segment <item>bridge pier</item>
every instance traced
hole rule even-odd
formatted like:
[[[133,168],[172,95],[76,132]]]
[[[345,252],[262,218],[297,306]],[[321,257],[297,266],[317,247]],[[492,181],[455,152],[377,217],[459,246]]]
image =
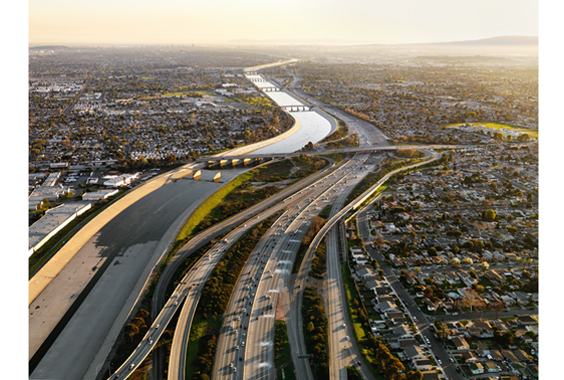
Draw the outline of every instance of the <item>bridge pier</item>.
[[[193,180],[201,180],[201,170],[198,170],[198,171],[194,173],[193,178]]]
[[[221,182],[221,172],[219,172],[214,176],[213,181],[214,182]]]

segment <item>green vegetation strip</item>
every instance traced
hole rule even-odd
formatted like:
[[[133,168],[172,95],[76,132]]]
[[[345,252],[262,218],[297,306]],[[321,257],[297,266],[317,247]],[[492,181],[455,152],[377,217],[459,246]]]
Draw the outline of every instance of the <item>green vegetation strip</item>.
[[[317,157],[309,157],[301,155],[293,158],[294,163],[301,169],[292,175],[290,173],[294,166],[291,161],[285,160],[254,169],[239,176],[220,189],[205,201],[192,215],[180,231],[175,243],[182,244],[194,234],[233,215],[254,205],[282,190],[279,186],[267,186],[251,191],[249,182],[277,182],[292,177],[295,181],[310,176],[327,165],[327,160]]]
[[[256,245],[274,221],[282,212],[278,212],[257,225],[247,232],[236,242],[231,246],[222,259],[217,265],[203,289],[201,298],[196,311],[195,322],[202,321],[200,326],[190,331],[189,344],[187,355],[187,379],[201,380],[210,378],[215,354],[218,333],[221,326],[221,316],[225,311],[237,280],[245,264]],[[197,345],[198,349],[196,353],[190,345]]]
[[[296,273],[299,272],[303,259],[311,242],[315,236],[323,226],[326,222],[326,219],[316,216],[313,220],[301,243],[297,253],[293,264],[292,273]]]
[[[315,252],[315,256],[312,261],[311,269],[309,275],[317,279],[323,279],[324,275],[326,271],[326,252],[325,241],[322,241],[317,247]]]
[[[338,124],[338,128],[332,134],[328,136],[319,143],[324,143],[333,141],[341,139],[348,135],[349,131],[348,127],[342,120],[338,119],[337,118]]]
[[[295,368],[292,362],[291,361],[288,365],[278,371],[276,379],[279,380],[283,380],[281,379],[288,380],[296,380]],[[284,377],[282,377],[282,372],[284,373]]]
[[[291,360],[291,351],[287,334],[286,326],[285,325],[285,321],[281,320],[277,320],[275,324],[274,352],[275,367],[278,371],[284,364]]]
[[[325,313],[322,300],[313,287],[306,287],[304,290],[302,310],[304,335],[307,353],[312,357],[312,369],[315,374],[315,378],[321,380],[329,379],[329,357],[327,349],[328,341],[328,322]]]
[[[323,157],[327,157],[332,159],[337,163],[341,162],[347,155],[348,154],[342,153],[329,153],[331,154],[325,154],[320,156]]]
[[[239,176],[221,188],[204,202],[192,215],[188,220],[181,230],[176,239],[177,242],[184,240],[192,235],[196,227],[214,207],[220,204],[229,193],[238,186],[252,177],[252,173],[247,172]]]
[[[359,372],[357,368],[352,366],[347,366],[346,368],[347,376],[347,380],[363,380],[363,379]]]

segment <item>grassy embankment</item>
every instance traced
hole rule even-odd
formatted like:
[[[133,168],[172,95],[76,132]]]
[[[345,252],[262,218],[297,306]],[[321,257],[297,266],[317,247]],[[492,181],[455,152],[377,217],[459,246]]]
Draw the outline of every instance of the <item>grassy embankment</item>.
[[[322,300],[313,287],[306,287],[304,291],[302,308],[303,324],[305,343],[307,352],[313,356],[312,370],[316,379],[322,380],[329,379],[328,331],[328,321],[324,309]]]
[[[359,372],[357,368],[353,366],[347,366],[346,368],[347,376],[347,380],[361,380],[363,379]]]
[[[335,118],[338,122],[338,126],[336,130],[330,135],[317,144],[321,144],[337,140],[339,140],[347,136],[349,132],[348,126],[342,120]]]
[[[241,175],[223,187],[205,201],[192,215],[181,230],[176,240],[177,244],[181,244],[194,234],[235,214],[252,206],[282,190],[273,183],[293,178],[293,182],[311,175],[324,167],[328,161],[318,158],[307,158],[295,157],[294,159],[300,170],[290,176],[291,171],[294,167],[291,161],[286,160],[251,170]],[[266,186],[253,190],[250,182],[265,182]]]
[[[269,99],[270,98],[264,97],[241,96],[240,96],[232,98],[240,102],[245,104],[262,108],[267,108],[274,107],[274,103]]]
[[[275,324],[274,352],[274,360],[277,376],[277,378],[282,378],[282,368],[286,369],[284,372],[285,378],[289,378],[289,375],[294,376],[293,370],[289,368],[289,364],[292,364],[291,359],[291,351],[287,334],[286,326],[285,325],[285,321],[281,320],[277,320]],[[288,371],[289,369],[292,371]]]
[[[473,122],[474,126],[483,126],[494,129],[498,130],[503,129],[511,129],[520,132],[528,134],[532,138],[538,139],[538,130],[519,127],[501,123],[493,122]],[[440,126],[447,127],[451,127],[460,126],[464,123],[452,123],[450,124],[443,124]]]

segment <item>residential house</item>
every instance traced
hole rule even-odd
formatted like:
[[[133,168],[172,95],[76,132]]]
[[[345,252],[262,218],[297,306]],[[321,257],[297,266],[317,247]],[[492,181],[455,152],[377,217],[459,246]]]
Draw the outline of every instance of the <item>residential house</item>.
[[[493,270],[488,270],[485,274],[488,279],[493,283],[496,285],[500,285],[504,283],[505,283],[505,277],[497,272]]]
[[[502,355],[510,362],[513,363],[518,362],[519,360],[513,353],[512,351],[508,350],[501,350]]]
[[[436,311],[440,305],[440,301],[435,303],[433,302],[428,298],[424,298],[423,301],[423,305],[424,303],[427,307],[428,311]]]
[[[399,311],[399,310],[395,304],[388,301],[380,303],[379,303],[374,306],[374,310],[380,313]]]
[[[522,362],[532,361],[530,360],[534,359],[523,350],[522,349],[518,349],[513,351],[514,355]]]
[[[529,343],[529,344],[533,342],[533,338],[528,334],[526,333],[529,331],[523,330],[517,330],[515,333],[515,337],[521,340],[525,343]]]
[[[538,323],[538,319],[534,316],[528,315],[522,315],[517,318],[517,323],[520,325],[524,326],[536,324]]]
[[[405,314],[399,311],[391,311],[393,312],[388,312],[384,313],[387,318],[394,323],[403,323],[407,322],[407,318],[406,318]]]
[[[405,349],[412,346],[418,346],[419,344],[415,338],[409,338],[405,339],[398,339],[397,344],[398,342],[398,348]]]
[[[484,357],[490,354],[490,351],[488,345],[484,343],[477,343],[476,346],[478,356]]]
[[[469,368],[472,374],[480,374],[484,373],[484,368],[481,363],[470,363],[469,366]]]
[[[484,362],[483,365],[486,371],[490,373],[501,372],[501,369],[496,363],[492,362]]]
[[[424,350],[421,347],[417,346],[412,346],[405,348],[403,351],[403,355],[406,360],[422,359],[426,358],[426,354]]]
[[[473,363],[478,362],[478,358],[476,357],[472,351],[466,351],[462,353],[461,356],[465,363]]]
[[[413,358],[412,363],[416,371],[417,370],[422,371],[431,370],[433,366],[432,365],[431,361],[429,359],[425,358],[426,359],[414,359]]]
[[[470,347],[467,341],[463,338],[457,337],[455,337],[451,339],[451,341],[454,345],[457,351],[458,350],[468,350],[471,348]]]
[[[501,361],[505,360],[505,359],[499,350],[490,350],[490,355],[491,355],[493,360],[496,361]]]
[[[363,280],[366,281],[374,277],[375,277],[374,271],[369,268],[365,267],[356,272],[358,278]]]

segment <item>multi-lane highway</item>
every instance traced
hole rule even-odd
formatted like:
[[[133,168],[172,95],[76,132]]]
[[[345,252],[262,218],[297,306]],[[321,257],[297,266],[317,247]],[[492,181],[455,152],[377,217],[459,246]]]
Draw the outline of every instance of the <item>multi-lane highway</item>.
[[[326,175],[335,169],[335,164],[331,159],[327,159],[330,163],[326,168],[292,185],[271,197],[248,209],[238,214],[203,231],[188,241],[176,255],[172,259],[163,272],[159,279],[153,296],[152,311],[153,318],[159,313],[165,301],[165,291],[179,265],[191,254],[206,244],[210,240],[219,236],[228,231],[232,228],[242,223],[250,217],[257,214],[270,207],[277,211],[287,206],[283,201],[295,193]],[[153,375],[155,379],[160,379],[162,372],[160,365],[162,354],[162,348],[156,348],[153,360]]]
[[[214,378],[239,378],[243,379],[272,378],[274,374],[273,361],[274,315],[278,301],[283,302],[286,313],[286,322],[291,332],[292,321],[298,331],[302,326],[294,321],[295,315],[289,311],[292,301],[287,295],[299,285],[290,285],[290,273],[295,255],[312,219],[338,195],[336,187],[347,181],[353,186],[353,163],[349,161],[328,178],[321,180],[305,189],[288,200],[288,210],[263,238],[251,256],[236,286],[226,313],[224,323],[218,344],[218,348],[214,371]],[[290,338],[293,351],[303,351],[298,353],[305,354],[305,346],[299,344],[293,333]],[[305,368],[298,372],[299,376],[306,372],[305,378],[311,378]]]
[[[349,191],[370,171],[362,164],[367,156],[358,156],[339,167],[334,173],[320,180],[335,168],[328,168],[294,185],[263,202],[199,234],[177,253],[160,278],[153,300],[153,325],[142,342],[127,361],[111,377],[122,378],[129,376],[151,351],[177,310],[182,309],[173,345],[168,378],[183,379],[185,353],[191,324],[200,296],[200,289],[229,246],[252,226],[283,208],[289,208],[262,239],[248,261],[233,293],[218,344],[217,357],[213,371],[214,377],[245,379],[274,378],[273,357],[274,319],[277,302],[282,303],[292,350],[292,356],[299,379],[313,379],[308,362],[296,357],[306,354],[301,319],[301,301],[313,253],[310,247],[294,283],[290,274],[295,255],[312,219],[328,204],[335,204],[330,220],[313,246],[327,233],[328,244],[329,308],[336,313],[330,312],[330,341],[332,377],[342,375],[344,366],[357,361],[359,354],[355,347],[345,343],[348,329],[344,307],[337,244],[337,231],[330,229],[353,207],[357,207],[367,198],[365,194],[340,212]],[[118,331],[129,313],[137,294],[144,285],[150,272],[153,252],[164,252],[176,224],[186,216],[186,207],[178,207],[177,202],[181,195],[176,188],[188,186],[186,180],[171,182],[141,200],[112,221],[90,245],[113,252],[105,261],[113,264],[107,272],[117,271],[122,263],[138,263],[137,273],[144,273],[140,278],[130,275],[121,299],[105,297],[112,302],[130,305],[99,307],[99,301],[85,304],[98,308],[97,313],[104,316],[104,334],[100,334],[96,324],[91,324],[88,331],[96,331],[96,337],[79,340],[92,346],[89,355],[66,344],[77,340],[73,334],[85,324],[72,321],[50,350],[31,377],[36,378],[67,373],[69,378],[93,378],[97,375]],[[217,243],[195,264],[165,303],[164,295],[166,287],[178,267],[187,256],[211,240],[238,225],[224,241]],[[359,134],[361,149],[368,149],[372,143],[387,144],[382,136],[360,123],[355,131]],[[153,226],[155,217],[170,221],[160,225],[157,235]],[[120,230],[131,231],[120,235],[127,237],[126,244],[116,244]],[[139,225],[133,228],[123,221],[135,217]],[[328,118],[323,116],[318,127],[325,131]],[[90,296],[104,297],[99,285]],[[76,319],[89,314],[84,308],[78,310]],[[100,283],[115,287],[115,282],[107,280]],[[181,198],[192,207],[193,198]],[[346,345],[350,351],[345,355],[340,348]],[[157,367],[155,379],[159,380],[161,371]],[[174,191],[163,201],[166,191]],[[205,188],[206,196],[214,190]],[[334,120],[330,120],[330,129],[334,128]],[[236,321],[240,327],[232,332]],[[55,360],[55,356],[64,357],[64,360]],[[72,354],[58,354],[72,350]],[[113,309],[111,316],[106,310]],[[93,319],[98,314],[91,312]],[[341,328],[333,328],[340,323]]]
[[[182,341],[187,341],[193,316],[201,295],[200,291],[215,267],[232,244],[236,241],[250,228],[278,211],[274,209],[269,209],[233,230],[220,241],[213,246],[191,269],[181,281],[153,323],[151,328],[141,343],[127,360],[113,375],[112,380],[117,374],[121,378],[127,377],[144,359],[149,353],[153,346],[185,299],[175,333],[171,355],[171,362],[180,363],[185,359],[185,345],[181,345]],[[170,365],[169,370],[169,378],[178,378],[184,371],[176,372],[180,366]]]

